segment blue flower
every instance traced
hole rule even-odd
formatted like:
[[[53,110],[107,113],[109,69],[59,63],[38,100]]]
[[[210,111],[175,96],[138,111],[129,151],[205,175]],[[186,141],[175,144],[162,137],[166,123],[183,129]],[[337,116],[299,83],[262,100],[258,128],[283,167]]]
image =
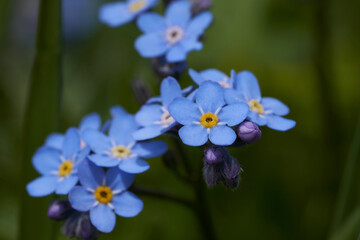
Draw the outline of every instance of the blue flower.
[[[82,119],[78,129],[80,135],[81,141],[81,148],[83,149],[86,145],[82,138],[82,135],[85,130],[89,128],[92,129],[98,130],[100,128],[101,124],[101,120],[100,116],[96,113],[92,113],[87,115]],[[62,148],[65,136],[63,134],[59,133],[53,133],[49,135],[45,141],[45,146],[47,146],[61,150]]]
[[[137,196],[126,190],[130,187],[134,180],[135,175],[122,172],[117,168],[109,168],[105,174],[103,169],[86,160],[79,167],[78,173],[81,186],[77,186],[72,189],[69,194],[69,200],[73,208],[81,212],[90,212],[90,219],[93,225],[101,232],[110,232],[114,229],[116,222],[116,214],[123,217],[133,217],[137,215],[142,211],[143,203]]]
[[[212,14],[209,12],[204,12],[191,19],[191,5],[189,1],[173,1],[168,7],[165,14],[165,18],[155,13],[147,13],[140,16],[137,22],[137,26],[145,33],[137,39],[135,43],[135,47],[141,56],[148,58],[158,57],[165,54],[167,62],[177,62],[185,60],[188,52],[202,49],[202,44],[199,40],[199,38],[210,24],[212,20]]]
[[[236,140],[236,134],[231,127],[241,123],[247,116],[249,109],[248,104],[240,103],[225,105],[224,94],[224,89],[218,84],[211,81],[207,81],[201,84],[196,95],[196,103],[193,102],[185,98],[177,98],[169,105],[169,111],[175,120],[184,126],[179,131],[179,136],[185,144],[192,146],[200,146],[206,143],[209,138],[211,142],[216,145],[230,145]]]
[[[231,77],[228,77],[227,75],[220,71],[216,69],[209,69],[198,72],[194,71],[196,70],[190,69],[189,74],[193,80],[193,81],[199,85],[205,81],[209,80],[212,81],[219,83],[223,88],[234,88],[236,73],[233,69],[231,72]]]
[[[134,115],[125,114],[120,117],[116,117],[112,120],[109,132],[109,136],[104,135],[102,132],[91,129],[86,130],[84,133],[84,140],[95,154],[88,156],[89,159],[99,166],[106,167],[111,167],[118,166],[123,171],[129,173],[140,173],[149,169],[149,164],[141,158],[153,158],[161,155],[167,151],[167,147],[166,143],[162,141],[142,142],[137,142],[133,137],[133,132],[137,130],[139,126],[135,121]]]
[[[158,0],[128,0],[125,2],[119,2],[109,3],[102,6],[100,10],[99,15],[100,21],[112,27],[116,27],[130,22],[136,18],[139,15],[157,4]]]
[[[145,140],[157,137],[174,127],[177,123],[169,113],[168,110],[169,105],[175,98],[184,96],[183,93],[178,83],[175,79],[171,77],[167,77],[162,81],[161,86],[161,97],[155,97],[149,100],[147,105],[142,106],[142,107],[135,116],[136,121],[143,127],[136,131],[135,131],[133,135],[136,140]]]
[[[76,128],[70,128],[66,133],[61,150],[46,146],[40,148],[36,152],[32,160],[34,167],[42,176],[29,183],[26,188],[29,194],[34,197],[39,197],[48,195],[54,192],[57,194],[67,194],[75,185],[78,182],[77,169],[79,163],[84,160],[89,153],[89,148],[87,147],[81,150],[80,145],[80,137]]]
[[[278,100],[274,98],[270,97],[261,97],[260,87],[256,78],[251,72],[247,71],[243,71],[238,74],[236,81],[236,85],[235,89],[228,89],[225,93],[225,99],[228,104],[239,103],[246,103],[249,105],[250,109],[247,119],[255,123],[260,126],[264,126],[265,125],[272,129],[280,131],[284,131],[288,130],[292,128],[296,125],[295,121],[281,117],[289,113],[289,108],[285,104]]]

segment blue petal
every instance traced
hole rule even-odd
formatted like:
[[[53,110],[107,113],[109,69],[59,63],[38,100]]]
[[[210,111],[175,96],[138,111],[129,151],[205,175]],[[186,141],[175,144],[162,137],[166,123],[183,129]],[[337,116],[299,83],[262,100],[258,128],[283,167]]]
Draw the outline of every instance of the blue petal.
[[[139,125],[136,123],[135,118],[133,115],[127,114],[129,115],[125,115],[122,117],[118,117],[113,119],[109,131],[109,136],[113,139],[115,140],[116,144],[120,144],[126,146],[135,141],[132,135],[134,131],[138,129]]]
[[[48,174],[52,171],[57,171],[61,163],[60,156],[60,151],[56,149],[49,147],[41,147],[41,148],[37,150],[32,159],[32,162],[34,167],[39,173],[44,175]]]
[[[175,1],[168,5],[168,6],[165,13],[166,21],[167,21],[172,25],[174,25],[182,27],[186,25],[190,19],[191,17],[191,4],[187,1]]]
[[[141,56],[146,58],[157,57],[162,55],[167,51],[168,47],[168,45],[165,39],[161,34],[155,33],[148,33],[150,34],[145,34],[137,38],[135,42],[135,47]]]
[[[255,123],[260,126],[263,126],[267,124],[267,117],[266,119],[265,115],[260,115],[257,113],[253,111],[249,111],[247,119]]]
[[[149,142],[142,142],[138,143],[134,146],[133,151],[134,152],[138,155],[143,158],[152,158],[157,157],[164,154],[167,150],[167,146],[166,142],[162,141],[151,141]]]
[[[105,176],[104,171],[102,168],[97,166],[91,162],[87,160],[84,160],[83,162],[79,164],[78,171],[78,176],[81,183],[84,187],[92,189],[96,189],[99,185],[102,185]]]
[[[137,157],[132,157],[134,158],[123,159],[125,160],[120,161],[119,165],[119,169],[127,173],[136,174],[144,172],[150,168],[149,164],[145,161]]]
[[[161,125],[151,125],[153,126],[148,126],[140,129],[134,132],[133,135],[134,139],[139,141],[144,140],[146,140],[154,138],[160,136],[163,132],[167,130],[169,128],[164,129]]]
[[[121,117],[128,114],[126,110],[122,107],[118,105],[115,106],[110,109],[110,112],[113,118],[117,117]]]
[[[112,119],[108,119],[101,128],[100,131],[100,132],[104,133],[110,128],[112,121]]]
[[[77,153],[80,149],[80,136],[77,129],[73,127],[68,129],[65,135],[65,137],[62,150],[62,154],[65,159],[73,159],[76,155]]]
[[[184,144],[191,146],[200,146],[206,143],[208,139],[208,134],[206,128],[203,127],[199,125],[185,125],[178,132],[180,137]]]
[[[261,103],[264,108],[266,112],[268,111],[272,111],[270,112],[281,116],[287,115],[289,112],[289,108],[283,103],[277,99],[270,97],[264,97],[263,99],[262,97]]]
[[[182,97],[182,93],[181,88],[178,82],[172,77],[168,77],[164,79],[161,84],[161,89],[160,89],[163,106],[167,109],[169,105],[174,99],[178,97]]]
[[[236,134],[234,131],[234,130],[227,126],[223,125],[218,125],[210,129],[210,131],[209,138],[212,143],[216,145],[225,146],[231,145],[236,139]]]
[[[126,3],[121,2],[118,2],[114,3],[109,3],[104,5],[100,8],[99,17],[100,21],[104,23],[105,23],[111,27],[116,27],[124,24],[129,22],[133,20],[135,16],[135,14],[130,12]]]
[[[211,13],[209,12],[203,12],[192,19],[188,26],[186,30],[187,34],[194,36],[199,36],[203,34],[206,28],[208,28],[212,21],[213,17]]]
[[[62,180],[63,181],[58,182],[56,188],[56,194],[63,195],[68,194],[71,189],[75,186],[78,181],[78,177],[75,175],[71,175],[66,177]]]
[[[203,46],[202,42],[198,41],[198,38],[196,38],[188,36],[183,39],[183,40],[179,42],[179,45],[181,45],[182,49],[185,54],[185,59],[188,52],[196,50],[197,51],[198,51],[202,50]]]
[[[41,197],[46,196],[54,192],[56,187],[56,183],[58,179],[58,177],[54,175],[50,175],[52,176],[43,176],[38,178],[27,184],[26,189],[30,196],[35,197]]]
[[[98,131],[92,129],[88,129],[84,131],[83,136],[82,136],[85,142],[90,146],[91,150],[92,150],[97,153],[102,154],[105,152],[109,152],[111,149],[112,145],[109,138],[102,133]]]
[[[189,69],[189,74],[193,81],[199,85],[203,82],[205,81],[205,80],[202,75],[202,74],[199,73],[193,69]],[[208,80],[210,80],[209,78]]]
[[[81,186],[75,186],[69,193],[69,200],[72,207],[73,208],[76,210],[83,212],[90,210],[93,205],[95,204],[95,199],[94,194],[86,190],[85,187]]]
[[[99,154],[95,154],[88,156],[89,160],[90,160],[98,166],[105,167],[113,167],[118,165],[119,163],[119,159],[111,156]]]
[[[149,105],[146,105],[142,106],[140,110],[136,113],[135,118],[136,121],[139,125],[144,126],[149,126],[154,125],[154,122],[160,121],[162,116],[163,112],[161,109],[161,106],[157,104],[153,104]]]
[[[157,97],[151,97],[151,98],[147,100],[146,104],[148,104],[159,103],[159,105],[162,101],[161,97],[159,96],[155,96]]]
[[[219,121],[221,122],[225,122],[227,125],[232,126],[239,124],[246,119],[247,116],[249,111],[249,107],[247,104],[243,103],[238,103],[234,104],[228,105],[221,109],[218,115]]]
[[[91,209],[90,210],[90,218],[91,222],[99,231],[107,233],[111,232],[114,228],[116,223],[116,218],[115,214],[111,208],[106,205],[102,204],[98,204],[97,206]]]
[[[237,85],[237,90],[240,90],[244,95],[247,101],[254,99],[258,101],[262,100],[261,99],[261,94],[259,85],[257,79],[254,74],[248,71],[243,71],[238,73],[236,87]]]
[[[267,126],[272,129],[280,131],[286,131],[294,127],[295,127],[296,123],[295,121],[274,115],[268,115],[266,116],[267,122]]]
[[[224,94],[225,100],[227,104],[242,103],[247,103],[243,93],[240,92],[240,91],[232,89],[224,89]]]
[[[172,117],[178,122],[183,125],[186,125],[193,124],[194,121],[199,122],[201,115],[201,113],[197,105],[190,100],[186,98],[177,98],[170,104],[169,108],[169,112]]]
[[[187,53],[183,47],[179,44],[177,44],[170,48],[168,52],[166,54],[166,60],[171,63],[176,62],[184,61],[186,59]]]
[[[59,133],[53,133],[48,136],[45,141],[45,145],[51,147],[61,150],[63,145],[64,137],[64,135]]]
[[[79,152],[78,153],[75,160],[75,163],[78,164],[82,161],[89,155],[90,151],[90,150],[89,146],[87,146]]]
[[[148,13],[140,15],[137,21],[137,25],[142,32],[147,33],[154,32],[165,31],[167,26],[166,25],[165,19],[160,15],[156,13]]]
[[[196,103],[202,108],[205,113],[210,112],[215,113],[217,109],[225,105],[224,96],[224,89],[217,83],[210,81],[206,81],[200,85],[199,89],[196,95]]]
[[[114,206],[116,214],[123,217],[134,217],[136,216],[142,211],[143,207],[143,203],[141,199],[140,199],[134,194],[130,192],[126,191],[118,195],[115,195],[112,202]]]
[[[222,72],[216,69],[208,69],[200,72],[200,74],[204,81],[209,80],[217,82],[221,82],[229,78],[228,77],[228,76]]]
[[[122,191],[128,189],[132,184],[135,178],[135,175],[133,174],[126,173],[120,170],[119,169],[118,167],[114,167],[109,169],[106,174],[106,184],[114,191]]]
[[[79,129],[81,132],[87,128],[96,129],[94,130],[99,130],[101,123],[101,119],[99,115],[100,114],[95,113],[91,113],[91,114],[86,115],[82,120],[80,124]]]
[[[232,88],[235,88],[236,81],[237,75],[235,70],[231,70],[230,74],[230,78],[228,82],[231,84]]]

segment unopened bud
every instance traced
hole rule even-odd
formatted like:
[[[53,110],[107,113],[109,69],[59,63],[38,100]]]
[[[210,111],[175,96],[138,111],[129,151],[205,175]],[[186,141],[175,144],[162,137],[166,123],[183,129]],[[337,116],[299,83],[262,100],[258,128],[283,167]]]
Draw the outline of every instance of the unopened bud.
[[[250,121],[243,121],[238,127],[236,131],[239,138],[243,141],[247,143],[253,143],[257,141],[261,138],[261,131],[258,126],[254,123]]]
[[[93,240],[97,239],[98,233],[98,231],[92,224],[89,217],[89,214],[87,213],[74,212],[71,216],[67,218],[62,227],[62,230],[63,234],[69,238],[71,238],[75,237],[79,239],[86,240]]]
[[[224,182],[223,180],[224,185],[228,187],[229,188],[234,189],[238,187],[240,180],[240,173],[242,172],[242,168],[241,168],[239,163],[238,162],[235,158],[232,157],[225,160],[223,164],[223,172]]]
[[[192,5],[192,11],[193,15],[196,15],[202,12],[209,10],[212,5],[212,0],[190,0],[190,1]]]
[[[151,62],[154,72],[158,75],[160,79],[162,79],[166,77],[171,76],[177,79],[186,69],[187,67],[187,62],[183,61],[182,62],[168,63],[165,58],[166,57],[161,57],[157,58],[153,58]]]
[[[204,165],[203,169],[203,173],[204,179],[208,187],[212,187],[220,183],[223,179],[222,172],[221,174],[221,169],[216,165],[210,165],[205,162]]]
[[[48,210],[47,214],[48,218],[55,220],[63,220],[69,216],[74,210],[72,209],[70,204],[68,200],[66,199],[62,199],[60,200],[56,200],[51,203],[48,209]]]
[[[220,164],[223,160],[225,158],[229,155],[228,151],[223,147],[213,146],[210,147],[205,149],[204,154],[204,160],[207,164],[211,165],[215,165]]]

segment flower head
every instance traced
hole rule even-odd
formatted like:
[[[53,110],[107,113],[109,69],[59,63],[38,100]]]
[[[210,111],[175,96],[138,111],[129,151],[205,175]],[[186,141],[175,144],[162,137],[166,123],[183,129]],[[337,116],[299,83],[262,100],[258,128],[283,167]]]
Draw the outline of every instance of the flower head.
[[[158,136],[166,132],[175,126],[177,123],[174,119],[170,114],[168,110],[170,104],[175,98],[183,96],[183,93],[177,81],[171,77],[167,77],[162,81],[161,86],[161,96],[150,99],[149,102],[151,104],[144,105],[138,112],[135,116],[137,123],[144,127],[134,132],[134,138],[137,140],[145,140],[153,138]],[[187,93],[186,90],[184,93]]]
[[[70,128],[66,133],[61,150],[45,146],[40,148],[33,157],[32,161],[35,168],[42,176],[29,183],[26,188],[29,194],[34,197],[39,197],[48,195],[54,192],[57,194],[67,194],[75,185],[78,181],[77,170],[78,164],[85,159],[89,152],[89,148],[87,147],[81,150],[79,132],[74,128]]]
[[[72,189],[69,194],[69,200],[73,208],[81,212],[90,212],[90,219],[92,224],[101,232],[111,232],[115,226],[116,220],[115,212],[118,216],[126,217],[133,217],[139,214],[143,207],[143,202],[136,196],[127,190],[133,183],[135,175],[126,173],[121,171],[117,168],[109,168],[105,174],[103,169],[86,160],[79,167],[79,177],[81,186],[77,186]]]
[[[296,122],[292,120],[281,117],[289,113],[289,108],[285,104],[278,100],[274,98],[270,97],[262,97],[257,79],[251,72],[247,71],[243,71],[238,74],[236,81],[235,89],[230,89],[225,92],[225,98],[227,103],[230,104],[244,102],[249,105],[250,109],[247,119],[255,123],[260,126],[264,126],[265,125],[272,129],[280,131],[284,131],[288,130],[292,128],[296,125]]]
[[[196,95],[196,104],[187,98],[177,98],[169,105],[169,111],[175,120],[184,126],[179,131],[179,136],[185,144],[192,146],[200,146],[204,144],[209,140],[216,145],[230,145],[236,140],[236,134],[230,127],[234,126],[242,122],[246,117],[250,107],[243,103],[238,103],[226,105],[224,98],[224,90],[219,84],[209,81],[207,81],[201,84]]]
[[[125,24],[134,20],[138,16],[150,8],[156,5],[158,1],[156,0],[128,0],[125,2],[119,2],[109,3],[102,6],[100,10],[99,15],[100,21],[112,27],[116,27]]]
[[[191,19],[191,6],[190,2],[182,0],[173,2],[166,9],[165,17],[155,13],[147,13],[140,16],[137,22],[137,26],[145,33],[137,39],[135,43],[135,47],[142,57],[151,58],[166,55],[166,60],[169,62],[179,62],[185,60],[188,52],[202,49],[202,44],[199,40],[199,38],[210,24],[212,20],[212,14],[209,12],[204,12]]]
[[[107,167],[111,167],[118,166],[122,171],[130,173],[140,173],[149,169],[149,164],[141,158],[153,158],[162,155],[167,149],[166,143],[162,141],[142,142],[137,142],[133,137],[133,133],[140,127],[135,121],[134,116],[129,114],[123,114],[118,117],[115,117],[111,122],[109,132],[109,136],[107,136],[102,132],[90,129],[84,132],[84,139],[94,153],[87,157],[98,166]]]

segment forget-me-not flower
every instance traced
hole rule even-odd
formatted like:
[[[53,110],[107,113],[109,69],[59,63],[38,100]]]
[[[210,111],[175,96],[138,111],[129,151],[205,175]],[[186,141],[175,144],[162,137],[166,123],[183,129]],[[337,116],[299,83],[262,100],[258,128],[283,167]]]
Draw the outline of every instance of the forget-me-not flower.
[[[84,148],[86,145],[82,138],[82,133],[88,128],[97,130],[100,129],[101,123],[101,119],[98,113],[92,113],[87,115],[81,120],[78,130],[80,135],[81,143],[81,148]],[[63,143],[65,137],[64,134],[58,133],[52,133],[46,138],[45,142],[45,146],[53,147],[54,148],[58,149],[62,149]]]
[[[227,75],[220,71],[216,69],[209,69],[198,72],[192,69],[189,69],[189,74],[193,81],[199,85],[205,81],[209,81],[207,80],[213,81],[218,83],[224,88],[233,88],[235,83],[236,73],[233,69],[231,72],[231,77],[228,77]]]
[[[296,125],[296,121],[280,117],[289,114],[289,108],[285,104],[278,100],[274,98],[270,97],[261,97],[260,87],[256,78],[251,72],[247,71],[243,71],[238,74],[236,81],[236,85],[235,89],[228,89],[225,93],[225,98],[227,103],[229,104],[245,102],[249,105],[250,109],[248,116],[247,115],[248,120],[253,122],[260,126],[264,126],[265,125],[272,129],[280,131],[284,131],[288,130],[292,128]]]
[[[100,21],[112,27],[116,27],[127,23],[133,20],[142,13],[149,9],[157,4],[158,0],[128,0],[125,2],[120,2],[108,3],[101,7],[99,14]]]
[[[34,197],[39,197],[48,195],[54,192],[57,194],[67,194],[75,185],[78,181],[77,170],[79,163],[85,159],[89,152],[88,146],[81,150],[80,145],[80,137],[76,128],[70,128],[66,133],[61,150],[46,146],[40,148],[33,157],[32,161],[34,167],[42,176],[29,183],[26,188],[29,194]]]
[[[133,183],[135,175],[126,173],[121,171],[117,168],[109,168],[105,174],[101,167],[96,166],[86,159],[79,167],[78,173],[81,186],[77,186],[72,189],[69,194],[69,200],[73,208],[81,212],[90,212],[90,219],[93,225],[101,232],[111,232],[115,226],[116,222],[116,214],[123,217],[133,217],[139,214],[143,207],[143,202],[135,195],[127,190]]]
[[[191,5],[189,1],[185,1],[173,1],[166,9],[165,17],[155,13],[147,13],[140,16],[137,21],[137,25],[144,34],[137,39],[135,43],[135,47],[142,57],[151,58],[166,55],[166,60],[169,62],[177,62],[185,60],[188,52],[202,49],[202,44],[199,40],[199,38],[210,24],[212,20],[212,14],[209,12],[204,12],[191,19]]]
[[[89,159],[99,166],[106,167],[111,167],[118,166],[123,171],[129,173],[140,173],[149,169],[149,164],[141,158],[151,158],[159,156],[163,154],[167,151],[167,147],[166,143],[162,141],[138,142],[133,138],[133,132],[137,130],[139,126],[136,122],[134,116],[130,114],[125,114],[120,117],[116,117],[112,120],[109,132],[109,136],[104,135],[102,132],[91,129],[86,130],[84,133],[84,140],[95,154],[88,156]]]
[[[136,140],[145,140],[153,138],[159,136],[165,132],[169,130],[177,124],[173,117],[169,114],[168,108],[170,104],[175,98],[184,96],[183,95],[181,88],[177,81],[171,77],[167,77],[162,81],[160,90],[161,94],[160,99],[156,98],[151,99],[152,104],[143,105],[140,110],[136,113],[135,118],[138,124],[139,124],[143,127],[136,131],[135,131],[133,135]]]
[[[236,139],[236,135],[234,131],[231,127],[241,123],[247,116],[250,107],[243,103],[238,103],[226,105],[224,98],[224,89],[217,83],[210,81],[206,81],[200,85],[195,97],[197,102],[195,103],[185,98],[177,98],[169,105],[169,111],[175,120],[184,126],[179,131],[179,136],[185,144],[192,146],[200,146],[204,144],[209,140],[216,145],[231,145]]]

